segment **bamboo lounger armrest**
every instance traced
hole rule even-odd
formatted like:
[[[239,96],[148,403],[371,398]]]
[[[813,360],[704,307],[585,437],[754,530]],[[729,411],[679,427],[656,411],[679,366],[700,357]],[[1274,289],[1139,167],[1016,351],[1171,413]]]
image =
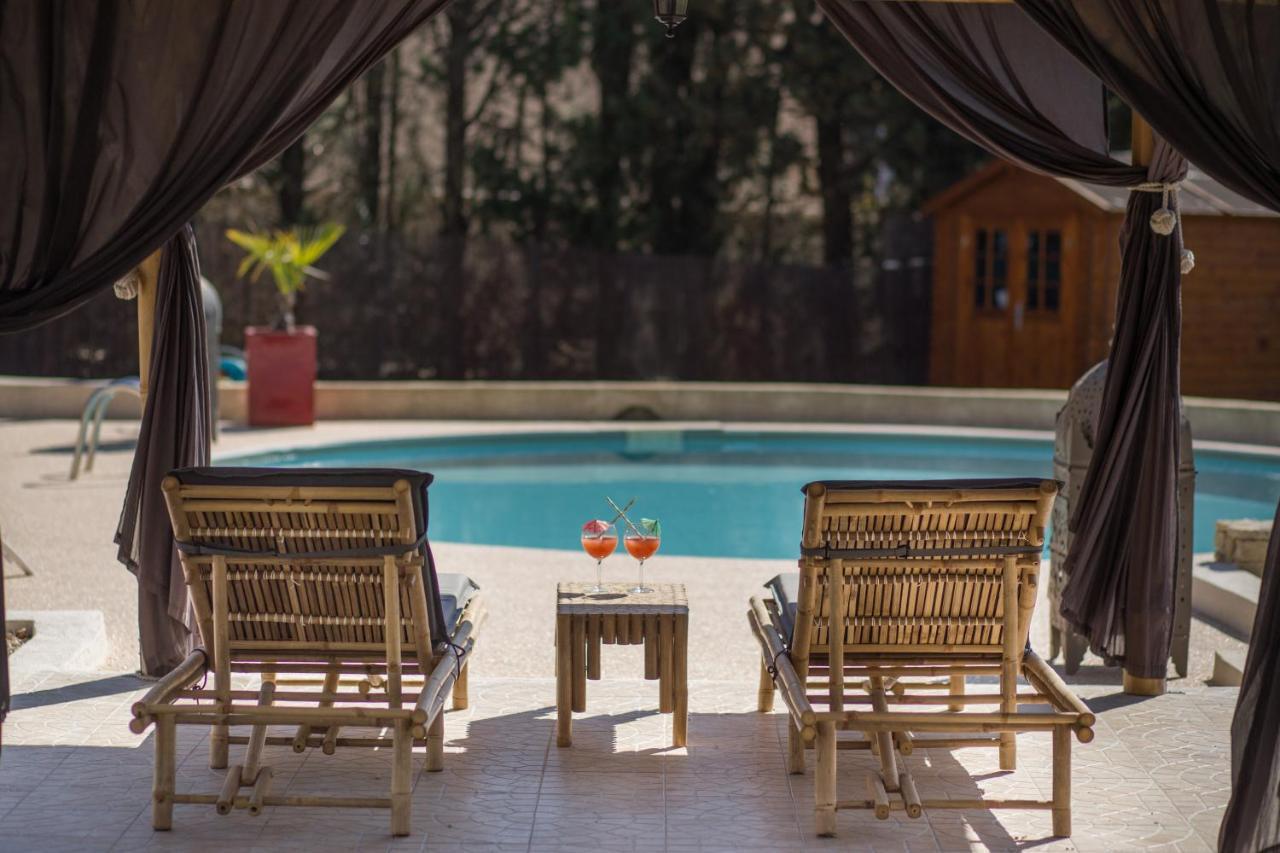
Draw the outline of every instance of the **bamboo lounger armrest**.
[[[131,732],[141,735],[154,720],[154,714],[159,707],[172,704],[181,691],[193,684],[196,680],[204,677],[209,670],[209,657],[202,648],[197,648],[177,667],[154,684],[141,699],[134,703],[131,709],[134,718],[129,725]]]
[[[451,688],[456,681],[473,649],[478,631],[487,614],[478,595],[472,597],[465,608],[453,637],[454,648],[446,649],[419,693],[415,709],[424,715],[423,723],[429,726],[441,711]],[[415,737],[422,737],[425,733],[421,734],[415,729]]]
[[[816,715],[806,695],[803,684],[796,672],[779,634],[759,597],[752,597],[748,616],[765,658],[771,661],[776,671],[775,680],[782,693],[784,700],[805,742],[812,742],[816,736],[815,722]]]

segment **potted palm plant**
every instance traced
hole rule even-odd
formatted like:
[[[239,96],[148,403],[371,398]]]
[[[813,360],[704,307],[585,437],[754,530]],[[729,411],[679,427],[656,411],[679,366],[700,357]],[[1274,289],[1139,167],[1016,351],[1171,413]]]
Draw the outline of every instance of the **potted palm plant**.
[[[345,228],[335,223],[327,223],[320,226],[254,233],[231,229],[226,232],[227,238],[246,252],[236,274],[257,282],[265,271],[270,273],[278,292],[279,313],[272,326],[246,327],[245,335],[248,382],[248,421],[251,426],[276,426],[309,425],[314,422],[314,388],[317,358],[317,335],[314,326],[297,326],[294,313],[298,291],[304,289],[307,278],[326,278],[326,274],[312,266],[341,238]]]

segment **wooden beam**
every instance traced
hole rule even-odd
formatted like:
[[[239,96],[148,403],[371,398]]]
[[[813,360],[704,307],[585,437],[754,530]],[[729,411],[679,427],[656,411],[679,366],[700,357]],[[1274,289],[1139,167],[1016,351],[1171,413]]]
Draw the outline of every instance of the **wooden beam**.
[[[1132,164],[1137,165],[1149,165],[1153,156],[1154,140],[1154,134],[1151,127],[1137,112],[1133,110],[1131,124],[1131,136]]]
[[[1154,146],[1154,132],[1150,125],[1135,110],[1132,111],[1131,130],[1132,161],[1133,165],[1149,165],[1152,159]],[[1162,678],[1154,678],[1135,676],[1126,670],[1123,675],[1123,692],[1129,695],[1146,696],[1156,696],[1164,694],[1166,690],[1166,680]]]
[[[162,252],[158,250],[143,261],[137,268],[139,280],[137,300],[138,324],[139,377],[140,381],[139,388],[141,399],[144,406],[149,388],[149,371],[154,333],[154,323],[158,274]]]

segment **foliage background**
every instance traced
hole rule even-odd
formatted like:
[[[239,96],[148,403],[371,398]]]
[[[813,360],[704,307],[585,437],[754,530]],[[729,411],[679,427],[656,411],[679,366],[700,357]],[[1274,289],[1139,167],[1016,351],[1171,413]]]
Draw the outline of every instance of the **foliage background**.
[[[921,201],[970,171],[982,155],[904,100],[803,0],[696,0],[674,39],[665,39],[645,0],[457,0],[349,89],[310,130],[275,161],[220,193],[197,217],[202,267],[221,294],[227,316],[222,339],[239,344],[244,325],[270,322],[275,308],[270,286],[235,279],[237,252],[222,235],[226,228],[263,229],[331,221],[347,225],[348,233],[320,265],[333,277],[300,295],[297,321],[321,327],[321,376],[340,378],[679,378],[923,382],[923,369],[902,361],[927,338],[929,238],[914,212]],[[67,319],[0,344],[0,372],[103,376],[136,372],[131,310],[106,295]]]

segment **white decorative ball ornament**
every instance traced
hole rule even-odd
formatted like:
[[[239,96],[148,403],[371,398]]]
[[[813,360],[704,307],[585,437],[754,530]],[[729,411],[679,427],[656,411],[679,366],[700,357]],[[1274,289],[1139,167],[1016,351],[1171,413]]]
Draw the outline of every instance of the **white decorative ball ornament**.
[[[113,284],[113,290],[116,297],[123,300],[130,300],[136,298],[139,293],[141,285],[141,280],[138,271],[134,269]]]
[[[1195,268],[1195,256],[1192,250],[1188,249],[1183,249],[1181,253],[1180,267],[1182,275],[1188,274]]]
[[[1150,226],[1155,233],[1165,236],[1172,234],[1175,229],[1177,222],[1177,215],[1171,210],[1166,207],[1162,207],[1152,214],[1150,221]]]

